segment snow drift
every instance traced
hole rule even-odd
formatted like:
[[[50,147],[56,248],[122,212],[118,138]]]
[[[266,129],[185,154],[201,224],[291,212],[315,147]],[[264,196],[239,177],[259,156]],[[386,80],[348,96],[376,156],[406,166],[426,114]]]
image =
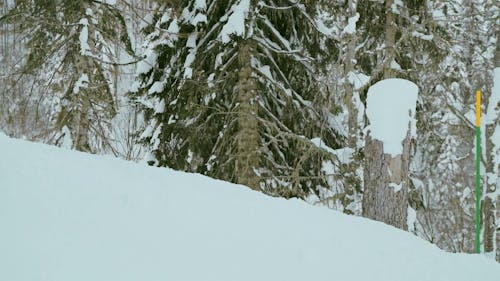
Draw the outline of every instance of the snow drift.
[[[243,187],[197,175],[144,166],[106,157],[94,156],[8,138],[0,133],[0,280],[13,281],[49,281],[202,280],[237,280],[357,280],[474,281],[499,281],[500,265],[482,256],[445,253],[434,246],[412,235],[377,222],[349,216],[323,208],[310,206],[300,201],[270,198]]]

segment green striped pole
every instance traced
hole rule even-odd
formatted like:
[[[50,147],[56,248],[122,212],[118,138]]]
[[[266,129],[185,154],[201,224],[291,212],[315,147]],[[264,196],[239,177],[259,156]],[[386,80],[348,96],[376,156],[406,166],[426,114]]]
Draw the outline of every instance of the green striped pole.
[[[481,104],[481,92],[479,89],[476,93],[476,230],[475,245],[476,253],[480,253],[480,234],[481,224],[480,220],[481,218],[480,203],[481,199],[480,180],[480,170],[481,148],[480,130]]]

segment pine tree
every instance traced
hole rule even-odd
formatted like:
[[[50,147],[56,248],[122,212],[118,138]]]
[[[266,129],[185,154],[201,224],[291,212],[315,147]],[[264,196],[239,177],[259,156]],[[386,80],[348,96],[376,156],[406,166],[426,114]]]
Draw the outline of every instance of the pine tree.
[[[327,126],[319,101],[325,97],[315,76],[333,48],[333,42],[319,31],[314,20],[317,6],[314,1],[302,4],[291,1],[282,1],[278,4],[271,1],[179,1],[161,6],[155,15],[153,24],[148,27],[147,51],[139,69],[139,79],[133,92],[137,102],[143,105],[149,125],[142,134],[142,139],[152,147],[151,164],[200,173],[218,178],[245,184],[273,195],[304,197],[319,187],[330,188],[322,170],[322,162],[336,157],[312,143],[311,138],[321,138],[324,147],[338,147],[341,140],[333,130]]]
[[[403,146],[402,154],[393,157],[384,153],[383,142],[372,138],[369,133],[366,137],[364,152],[365,157],[364,174],[363,216],[378,220],[406,230],[408,228],[407,221],[407,214],[409,199],[409,191],[410,185],[409,170],[412,135],[408,126],[408,133]],[[397,6],[402,2],[387,0],[383,3],[371,4],[361,0],[358,7],[363,19],[360,23],[361,32],[365,34],[365,46],[372,48],[370,52],[361,53],[361,61],[366,61],[364,66],[371,75],[372,85],[377,79],[405,78],[400,72],[401,68],[397,62],[398,58],[398,50],[403,49],[402,38],[412,23],[405,20],[400,10],[404,7]],[[403,187],[396,191],[389,185],[393,183]],[[370,61],[378,63],[374,66]]]
[[[106,69],[111,60],[113,53],[107,48],[118,32],[124,45],[131,52],[124,20],[119,11],[112,5],[106,2],[54,0],[48,1],[16,1],[15,6],[1,21],[19,24],[21,33],[27,36],[26,48],[28,53],[23,65],[22,75],[33,77],[31,94],[40,100],[50,128],[45,136],[40,137],[45,141],[59,145],[65,144],[78,150],[94,152],[101,146],[106,145],[107,140],[103,132],[116,112],[116,104],[110,88],[109,74]]]

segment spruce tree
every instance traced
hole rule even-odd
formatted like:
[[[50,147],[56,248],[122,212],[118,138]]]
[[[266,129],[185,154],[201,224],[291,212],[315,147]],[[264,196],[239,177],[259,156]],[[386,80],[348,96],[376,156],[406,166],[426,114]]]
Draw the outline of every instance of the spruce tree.
[[[41,137],[44,141],[60,145],[66,145],[81,151],[97,152],[98,148],[106,145],[105,129],[116,112],[116,104],[110,88],[110,75],[106,68],[115,62],[109,47],[118,34],[125,48],[132,54],[126,30],[125,22],[119,11],[111,3],[82,0],[75,1],[63,0],[37,1],[21,0],[15,2],[15,6],[0,21],[18,24],[20,32],[26,36],[26,46],[27,54],[21,71],[24,76],[28,76],[32,82],[30,95],[37,96],[50,129]]]
[[[148,35],[145,57],[139,68],[139,78],[132,92],[134,99],[143,106],[148,126],[141,135],[142,140],[151,146],[151,164],[205,174],[213,177],[244,184],[273,195],[303,197],[321,187],[330,188],[321,168],[324,160],[336,158],[324,148],[337,148],[342,140],[327,126],[320,102],[325,97],[315,76],[332,53],[333,41],[318,30],[315,20],[318,6],[314,0],[304,4],[291,1],[249,1],[245,0],[205,1],[175,1],[159,7],[152,24],[145,29]],[[322,148],[313,143],[312,138],[321,138]]]

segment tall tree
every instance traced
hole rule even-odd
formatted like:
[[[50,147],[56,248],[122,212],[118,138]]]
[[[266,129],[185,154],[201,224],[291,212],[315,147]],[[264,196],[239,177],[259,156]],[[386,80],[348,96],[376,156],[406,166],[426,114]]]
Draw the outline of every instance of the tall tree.
[[[371,134],[367,134],[364,150],[365,157],[364,178],[363,216],[382,221],[397,227],[404,229],[408,228],[407,222],[408,196],[410,185],[409,170],[411,147],[411,140],[413,136],[408,123],[408,132],[404,141],[402,154],[393,156],[384,152],[383,142],[372,138]],[[401,34],[407,31],[410,25],[407,21],[403,19],[399,10],[403,8],[398,6],[396,2],[387,0],[383,4],[383,8],[379,7],[383,12],[383,39],[378,48],[382,51],[378,59],[380,66],[372,74],[387,79],[403,76],[397,72],[400,68],[396,61],[397,57],[397,49],[401,47],[396,43],[396,34],[401,41]],[[365,5],[363,11],[366,16],[365,22],[370,19]],[[402,186],[397,190],[390,186],[393,185]],[[372,33],[367,40],[373,37]]]
[[[107,50],[118,33],[124,46],[131,52],[124,20],[119,11],[109,2],[53,0],[47,1],[20,0],[15,2],[15,6],[6,16],[2,17],[2,22],[16,23],[20,28],[19,32],[26,35],[28,55],[23,64],[22,74],[33,77],[31,94],[43,101],[43,105],[50,127],[41,138],[48,142],[72,147],[79,150],[94,152],[101,146],[106,145],[107,140],[104,132],[116,110],[116,104],[110,88],[110,76],[106,69],[111,62],[112,53]]]
[[[151,163],[177,169],[202,173],[214,177],[245,184],[273,195],[306,197],[309,192],[317,192],[318,187],[329,187],[322,168],[322,162],[336,157],[310,140],[319,137],[324,147],[336,148],[341,141],[333,130],[322,125],[326,123],[319,101],[324,97],[316,77],[333,46],[332,40],[319,31],[315,20],[318,6],[314,0],[303,4],[292,1],[275,2],[271,1],[228,0],[224,1],[180,1],[162,5],[154,16],[154,22],[146,29],[148,33],[146,57],[139,68],[139,79],[133,92],[137,101],[143,105],[149,125],[142,134],[142,139],[151,146]]]

